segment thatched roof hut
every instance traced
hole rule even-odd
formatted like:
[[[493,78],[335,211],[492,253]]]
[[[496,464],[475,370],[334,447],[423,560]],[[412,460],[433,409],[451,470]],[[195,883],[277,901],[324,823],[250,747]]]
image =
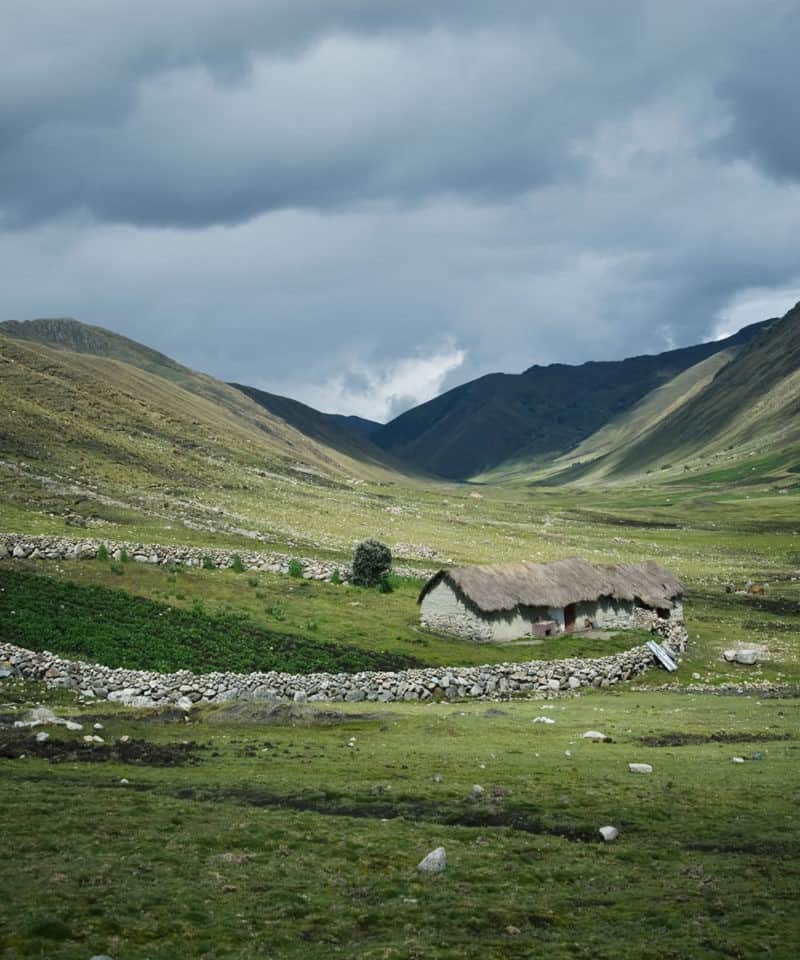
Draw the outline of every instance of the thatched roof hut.
[[[426,584],[417,599],[420,604],[433,588],[444,581],[479,610],[488,614],[514,610],[518,606],[561,608],[576,603],[597,601],[601,598],[640,603],[654,609],[671,609],[674,603],[685,591],[685,585],[666,569],[653,561],[629,565],[595,565],[576,557],[545,564],[526,561],[502,564],[466,566],[439,570]]]

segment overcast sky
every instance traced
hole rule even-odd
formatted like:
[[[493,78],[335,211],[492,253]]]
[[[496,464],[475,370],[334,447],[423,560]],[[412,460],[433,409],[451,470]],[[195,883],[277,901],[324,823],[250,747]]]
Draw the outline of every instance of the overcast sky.
[[[800,296],[800,71],[800,4],[795,0],[620,0],[484,2],[462,0],[4,0],[0,40],[0,320],[67,315],[121,332],[206,372],[305,400],[321,408],[383,419],[462,381],[495,370],[518,372],[535,363],[615,358],[698,342],[789,308]]]

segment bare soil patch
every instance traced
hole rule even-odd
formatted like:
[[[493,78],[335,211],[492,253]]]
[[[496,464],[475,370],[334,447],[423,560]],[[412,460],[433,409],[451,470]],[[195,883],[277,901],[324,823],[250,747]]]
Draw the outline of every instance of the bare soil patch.
[[[38,742],[33,734],[26,733],[10,736],[6,734],[0,741],[0,759],[17,759],[22,756],[46,759],[53,763],[66,762],[116,762],[166,767],[199,762],[196,754],[201,748],[197,743],[157,744],[138,739],[108,744],[85,743],[79,740],[63,740],[51,738],[44,742]]]

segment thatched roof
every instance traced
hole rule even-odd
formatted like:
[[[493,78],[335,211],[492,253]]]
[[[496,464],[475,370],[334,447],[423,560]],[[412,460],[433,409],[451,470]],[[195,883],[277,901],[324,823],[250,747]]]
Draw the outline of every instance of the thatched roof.
[[[486,613],[508,611],[519,605],[561,608],[575,602],[595,601],[602,597],[630,601],[636,600],[649,607],[671,609],[674,599],[685,591],[684,584],[663,567],[652,561],[631,565],[594,565],[576,557],[545,564],[526,561],[505,564],[468,566],[441,570],[428,581],[419,597],[420,604],[427,593],[443,580],[480,610]]]

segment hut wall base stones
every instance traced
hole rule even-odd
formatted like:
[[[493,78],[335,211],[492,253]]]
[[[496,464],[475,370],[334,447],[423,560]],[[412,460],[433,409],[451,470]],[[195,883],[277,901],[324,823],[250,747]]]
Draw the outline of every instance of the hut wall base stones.
[[[355,674],[291,674],[271,672],[244,674],[221,672],[198,675],[186,670],[168,674],[108,667],[60,658],[49,652],[35,652],[7,643],[0,643],[0,667],[19,677],[44,682],[47,686],[75,690],[84,696],[104,699],[135,707],[151,707],[169,703],[190,704],[219,704],[235,700],[293,700],[315,702],[383,702],[448,700],[470,698],[499,699],[517,695],[550,696],[587,687],[605,688],[634,678],[656,664],[652,652],[645,646],[638,646],[624,652],[600,658],[498,664],[469,667],[436,667],[394,672],[366,672]],[[675,621],[665,621],[651,614],[649,627],[676,651],[684,652],[687,638],[685,629]]]
[[[653,562],[624,566],[594,566],[578,558],[548,564],[518,563],[442,569],[429,580],[419,596],[421,622],[426,627],[480,642],[500,642],[535,636],[589,629],[624,629],[639,626],[641,611],[658,612],[663,619],[682,623],[683,609],[681,599],[685,587],[670,572]]]

